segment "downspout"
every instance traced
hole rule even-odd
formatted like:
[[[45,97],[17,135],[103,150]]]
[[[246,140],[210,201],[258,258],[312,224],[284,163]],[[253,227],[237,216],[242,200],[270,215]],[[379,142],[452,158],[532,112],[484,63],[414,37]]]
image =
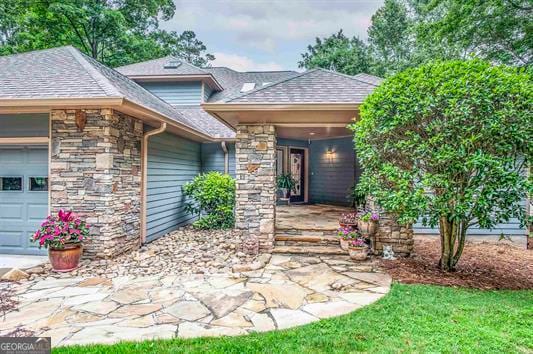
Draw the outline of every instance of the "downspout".
[[[229,158],[228,149],[225,141],[222,141],[221,144],[222,149],[224,153],[224,173],[227,174],[229,173]]]
[[[145,133],[143,136],[141,152],[142,159],[141,164],[142,175],[141,188],[141,218],[140,223],[141,227],[140,244],[141,245],[145,242],[146,238],[146,232],[147,196],[147,181],[148,147],[148,141],[149,137],[159,134],[163,133],[167,127],[167,123],[162,122],[160,127]]]

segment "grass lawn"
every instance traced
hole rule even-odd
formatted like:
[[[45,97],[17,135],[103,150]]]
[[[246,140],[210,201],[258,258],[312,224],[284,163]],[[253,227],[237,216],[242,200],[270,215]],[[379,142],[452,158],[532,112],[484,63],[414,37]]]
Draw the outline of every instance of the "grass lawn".
[[[109,346],[99,345],[67,347],[55,349],[55,353],[128,353],[132,352],[155,353],[197,352],[202,353],[240,353],[261,352],[274,353],[359,352],[445,352],[449,353],[460,352],[533,352],[533,291],[485,291],[423,285],[407,285],[395,284],[388,295],[376,303],[347,315],[322,321],[294,329],[235,337],[144,341],[139,343],[127,342]]]

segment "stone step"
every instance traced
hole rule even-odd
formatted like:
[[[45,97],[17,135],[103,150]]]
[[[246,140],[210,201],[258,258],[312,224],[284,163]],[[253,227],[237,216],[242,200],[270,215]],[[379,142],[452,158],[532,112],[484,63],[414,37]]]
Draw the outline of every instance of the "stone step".
[[[284,246],[293,245],[311,246],[328,245],[339,245],[339,238],[336,236],[327,236],[305,235],[276,234],[275,237],[276,245],[286,245]]]
[[[280,228],[276,227],[276,235],[291,235],[314,236],[337,236],[337,228],[325,229],[307,228],[303,229],[297,228],[299,229],[289,228]]]
[[[273,253],[282,254],[298,254],[321,255],[347,255],[347,251],[341,250],[340,246],[334,247],[336,246],[312,246],[308,247],[302,246],[281,246],[275,245],[272,251]]]

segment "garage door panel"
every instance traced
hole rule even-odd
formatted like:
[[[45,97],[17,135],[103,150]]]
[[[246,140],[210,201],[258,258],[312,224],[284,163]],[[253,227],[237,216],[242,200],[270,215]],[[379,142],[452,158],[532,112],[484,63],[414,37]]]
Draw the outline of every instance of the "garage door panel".
[[[0,220],[8,222],[24,222],[24,203],[5,203],[0,200],[1,205],[0,212]]]
[[[28,204],[27,209],[27,215],[28,221],[36,222],[38,223],[43,221],[43,215],[47,216],[46,215],[48,210],[48,204],[46,203],[42,203],[38,204]]]
[[[30,188],[30,177],[48,177],[48,151],[46,147],[33,146],[17,147],[11,146],[0,148],[0,177],[20,177],[22,181],[22,189],[18,191],[0,191],[0,253],[21,254],[45,254],[45,249],[40,250],[28,240],[37,229],[48,213],[48,195],[46,184],[35,182],[34,187]],[[8,181],[10,189],[13,185],[13,181]]]
[[[2,247],[18,248],[22,249],[25,243],[25,242],[24,238],[25,232],[21,231],[11,230],[6,230],[1,232],[0,245]]]
[[[47,163],[48,158],[48,154],[47,150],[37,149],[39,150],[34,150],[30,149],[26,155],[27,162],[29,163],[42,165],[46,165]]]
[[[5,148],[7,149],[2,149],[0,156],[0,163],[19,163],[24,161],[25,157],[25,152],[19,149]]]

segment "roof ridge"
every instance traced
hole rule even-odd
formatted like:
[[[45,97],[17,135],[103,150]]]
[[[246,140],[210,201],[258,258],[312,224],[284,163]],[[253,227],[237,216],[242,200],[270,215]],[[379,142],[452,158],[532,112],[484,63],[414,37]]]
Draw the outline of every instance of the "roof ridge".
[[[210,73],[206,71],[202,68],[188,62],[182,59],[176,57],[172,57],[178,60],[183,64],[187,65],[203,72],[203,73],[210,74]]]
[[[230,102],[232,101],[246,96],[271,87],[303,76],[316,71],[319,69],[317,68],[309,70],[308,70],[293,76],[277,81],[276,81],[253,90],[248,91],[240,95],[235,96],[227,100],[226,101],[226,102]]]
[[[107,94],[113,94],[121,97],[125,96],[116,88],[116,86],[112,84],[108,78],[107,78],[94,67],[84,56],[79,50],[71,46],[66,46],[66,48],[70,53],[87,72],[104,91]]]
[[[38,52],[50,51],[57,50],[65,49],[69,47],[73,47],[70,45],[63,45],[63,46],[48,48],[39,49],[31,50],[23,52],[13,53],[4,55],[0,55],[1,58],[13,57],[25,55],[29,55]]]
[[[167,55],[162,57],[148,60],[130,64],[125,65],[114,68],[117,69],[123,69],[128,67],[147,63],[161,60],[167,58],[174,59],[180,61],[180,63],[194,68],[204,73],[208,74],[209,73],[202,68],[190,63],[183,59],[175,56],[173,55]]]
[[[383,78],[375,75],[370,74],[363,72],[362,72],[355,75],[354,74],[354,78],[365,83],[378,87],[379,85],[374,84],[370,82],[368,82],[364,80],[357,78],[356,77],[360,75],[365,75],[370,76],[377,79],[381,80],[385,80]]]
[[[169,57],[174,57],[171,55],[168,55],[161,57],[147,60],[134,63],[124,65],[114,68],[117,69],[125,68],[127,67],[136,65],[146,63],[163,59]]]
[[[377,87],[378,86],[359,79],[354,76],[353,76],[335,71],[327,69],[321,68],[315,68],[317,69],[326,72],[338,75],[339,76],[351,79],[359,82]],[[358,75],[357,73],[356,75]]]

